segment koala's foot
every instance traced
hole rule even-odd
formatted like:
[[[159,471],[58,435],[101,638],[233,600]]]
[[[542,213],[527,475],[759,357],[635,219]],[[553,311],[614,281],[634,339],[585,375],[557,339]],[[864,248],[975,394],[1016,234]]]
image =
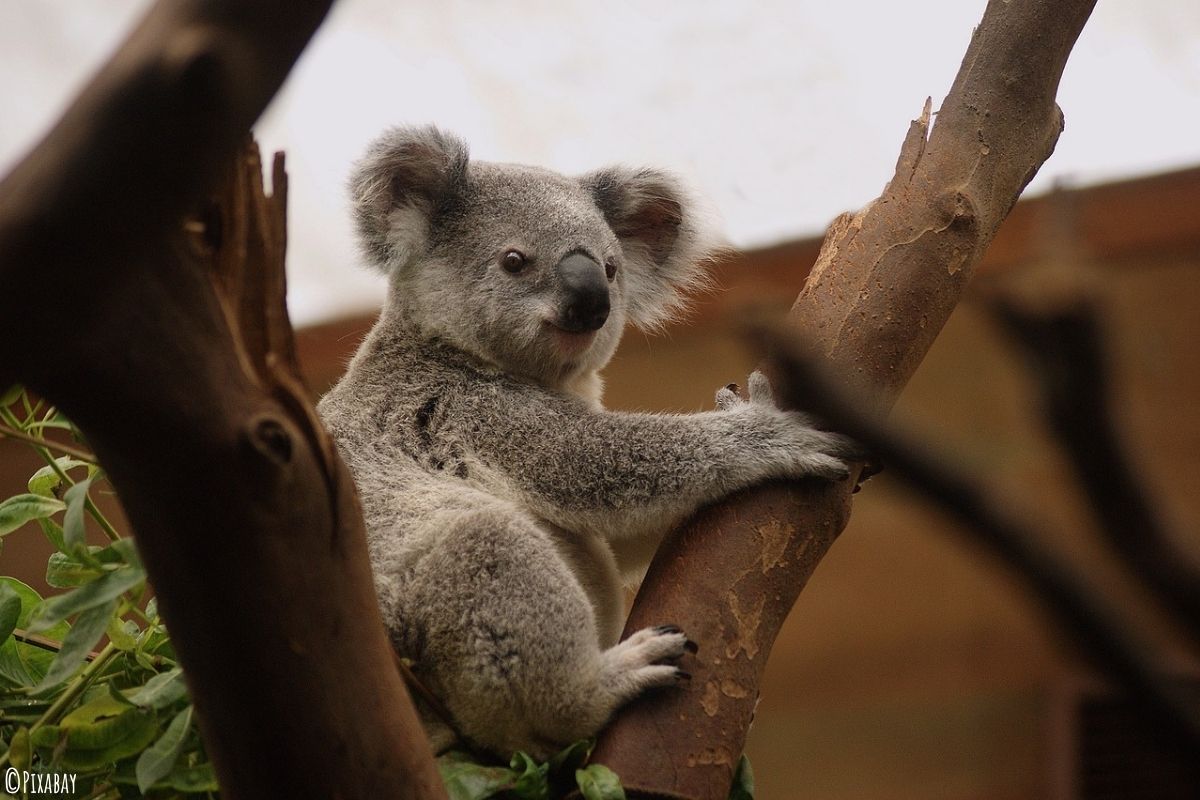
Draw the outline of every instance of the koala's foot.
[[[775,403],[771,386],[764,373],[756,371],[750,374],[748,381],[749,400],[743,400],[737,393],[737,384],[731,384],[717,391],[715,401],[719,411],[754,414],[763,418],[763,430],[767,431],[781,422],[786,425],[786,448],[797,476],[813,476],[831,480],[843,480],[850,476],[848,461],[857,460],[862,454],[861,448],[850,438],[839,434],[817,429],[810,417],[799,412],[781,410]]]
[[[602,653],[602,681],[618,707],[651,688],[677,685],[690,679],[691,675],[674,664],[687,652],[695,652],[695,646],[677,626],[665,625],[640,630]]]

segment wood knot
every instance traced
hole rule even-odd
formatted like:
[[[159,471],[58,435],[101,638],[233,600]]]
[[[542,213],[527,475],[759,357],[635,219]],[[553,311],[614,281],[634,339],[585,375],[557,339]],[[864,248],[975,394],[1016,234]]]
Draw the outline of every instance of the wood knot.
[[[971,262],[979,242],[979,220],[976,205],[964,191],[952,191],[938,197],[937,207],[943,221],[943,229],[955,235],[950,244],[950,250],[946,255],[945,262],[948,273],[952,275],[956,274]]]
[[[291,462],[293,454],[293,448],[292,437],[280,420],[271,415],[264,414],[256,417],[251,421],[249,439],[250,443],[259,454],[278,466],[285,466]]]

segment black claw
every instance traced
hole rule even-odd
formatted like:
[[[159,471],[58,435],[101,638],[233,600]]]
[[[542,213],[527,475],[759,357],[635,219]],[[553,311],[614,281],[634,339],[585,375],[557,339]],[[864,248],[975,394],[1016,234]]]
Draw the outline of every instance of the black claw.
[[[676,669],[676,678],[681,681],[690,682],[692,678],[691,674],[685,671],[680,669]]]
[[[682,633],[682,629],[676,625],[670,624],[658,626],[654,629],[657,634],[675,634]]]
[[[694,654],[698,653],[699,647],[698,643],[689,639],[685,643],[684,647],[687,652]]]

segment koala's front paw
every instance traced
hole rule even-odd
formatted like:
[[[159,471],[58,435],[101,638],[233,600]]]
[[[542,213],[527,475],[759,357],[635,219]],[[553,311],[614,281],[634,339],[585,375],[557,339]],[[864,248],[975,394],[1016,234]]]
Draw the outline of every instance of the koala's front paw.
[[[716,394],[716,407],[723,411],[749,414],[757,418],[759,433],[774,444],[787,463],[783,465],[782,473],[797,476],[814,476],[831,480],[841,480],[849,477],[850,469],[847,462],[859,458],[861,450],[854,441],[842,435],[817,429],[810,418],[799,412],[780,410],[775,403],[769,381],[763,372],[756,371],[750,374],[748,381],[749,400],[743,400],[736,392],[736,385],[732,384],[721,389]]]
[[[737,393],[737,384],[729,384],[716,392],[716,405],[719,410],[729,411],[745,406],[754,405],[778,408],[774,400],[773,393],[769,380],[763,372],[756,370],[748,376],[748,388],[749,400],[743,400]],[[807,420],[804,415],[796,413],[797,416]]]

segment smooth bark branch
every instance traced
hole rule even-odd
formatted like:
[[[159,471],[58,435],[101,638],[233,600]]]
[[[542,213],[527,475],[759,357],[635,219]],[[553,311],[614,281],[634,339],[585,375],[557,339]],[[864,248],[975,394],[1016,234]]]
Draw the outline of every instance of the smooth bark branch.
[[[85,432],[121,495],[182,662],[226,798],[431,798],[444,796],[430,752],[395,667],[375,601],[360,516],[352,484],[299,387],[283,298],[283,171],[277,161],[275,198],[262,194],[257,154],[243,155],[231,176],[227,171],[249,127],[282,81],[330,3],[274,0],[161,0],[43,142],[0,184],[0,377],[24,382],[65,410]],[[225,176],[225,188],[197,236],[183,234],[182,219]]]
[[[1062,116],[1053,99],[1067,58],[1095,0],[991,0],[928,138],[929,109],[909,128],[893,179],[880,197],[863,211],[837,220],[791,313],[792,325],[883,413],[914,372],[958,300],[974,266],[1022,190],[1050,154],[1062,128]],[[778,630],[815,566],[847,522],[853,481],[837,485],[775,485],[743,493],[703,512],[663,544],[635,601],[626,631],[667,621],[681,625],[700,646],[689,691],[663,694],[628,708],[602,736],[595,758],[616,770],[635,797],[725,798],[751,719],[764,666]]]

